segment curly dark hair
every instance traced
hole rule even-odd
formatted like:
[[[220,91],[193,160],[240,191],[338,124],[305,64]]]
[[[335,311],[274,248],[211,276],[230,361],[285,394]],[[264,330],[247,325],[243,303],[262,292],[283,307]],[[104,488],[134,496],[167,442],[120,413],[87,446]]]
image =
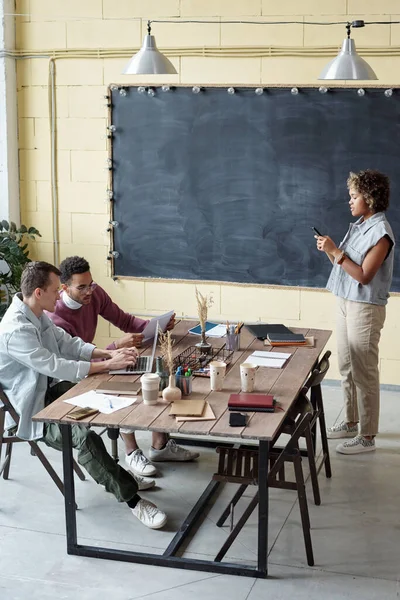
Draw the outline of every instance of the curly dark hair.
[[[52,264],[42,261],[33,261],[26,264],[21,276],[21,291],[24,298],[30,298],[34,292],[35,289],[39,288],[46,290],[50,282],[50,274],[52,273],[60,277],[60,271]]]
[[[389,207],[390,187],[389,177],[376,170],[365,170],[358,173],[350,172],[347,182],[348,189],[354,187],[364,198],[370,209],[376,212],[386,211]]]
[[[68,257],[61,262],[60,267],[61,274],[60,277],[62,283],[66,284],[70,282],[74,274],[81,274],[90,271],[90,266],[87,260],[82,257],[76,256],[71,256],[73,257]]]

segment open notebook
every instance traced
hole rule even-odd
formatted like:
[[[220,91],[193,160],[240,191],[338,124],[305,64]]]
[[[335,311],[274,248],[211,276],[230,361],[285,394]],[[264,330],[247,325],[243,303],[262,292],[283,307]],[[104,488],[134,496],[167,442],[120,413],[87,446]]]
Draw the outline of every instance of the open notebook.
[[[149,372],[152,372],[157,343],[158,337],[158,330],[156,327],[156,332],[154,338],[151,355],[148,356],[144,355],[139,356],[135,365],[130,365],[124,369],[111,370],[108,372],[112,375],[128,375],[141,374]]]

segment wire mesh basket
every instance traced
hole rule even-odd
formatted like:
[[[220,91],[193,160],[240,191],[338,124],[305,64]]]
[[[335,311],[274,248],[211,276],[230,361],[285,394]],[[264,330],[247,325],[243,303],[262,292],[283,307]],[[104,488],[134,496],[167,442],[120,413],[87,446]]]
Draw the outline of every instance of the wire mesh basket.
[[[176,371],[179,366],[190,368],[193,375],[205,377],[209,377],[210,375],[209,363],[214,360],[219,360],[225,362],[227,366],[231,363],[234,352],[225,348],[225,346],[220,348],[212,348],[209,354],[202,353],[200,349],[195,346],[191,346],[174,358],[174,370]]]

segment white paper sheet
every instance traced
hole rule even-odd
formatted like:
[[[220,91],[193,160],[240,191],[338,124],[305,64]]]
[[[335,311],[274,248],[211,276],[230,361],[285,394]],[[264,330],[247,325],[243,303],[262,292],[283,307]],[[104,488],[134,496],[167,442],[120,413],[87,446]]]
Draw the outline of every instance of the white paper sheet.
[[[222,337],[226,335],[226,324],[218,324],[218,325],[214,327],[207,331],[206,332],[206,336],[209,337],[218,337],[216,338]]]
[[[264,351],[254,351],[251,356],[263,358],[287,359],[291,356],[291,353],[277,352],[270,351],[272,352]]]
[[[256,366],[263,367],[282,368],[286,361],[286,359],[281,360],[277,359],[268,359],[255,356],[250,356],[246,359],[246,363],[250,363]]]
[[[164,314],[157,316],[150,320],[142,332],[144,336],[144,341],[148,341],[149,339],[153,339],[157,330],[158,325],[161,330],[165,333],[168,322],[175,311],[172,310]]]
[[[99,394],[93,390],[63,401],[65,402],[83,408],[89,407],[90,408],[96,409],[101,413],[106,414],[110,414],[133,404],[137,398],[110,395],[108,394]]]

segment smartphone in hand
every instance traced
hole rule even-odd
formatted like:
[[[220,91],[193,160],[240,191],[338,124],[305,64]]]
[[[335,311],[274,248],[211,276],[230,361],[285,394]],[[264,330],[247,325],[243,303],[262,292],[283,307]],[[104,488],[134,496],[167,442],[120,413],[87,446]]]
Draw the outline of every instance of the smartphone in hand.
[[[314,226],[310,227],[312,228],[316,235],[322,237],[322,235]]]

